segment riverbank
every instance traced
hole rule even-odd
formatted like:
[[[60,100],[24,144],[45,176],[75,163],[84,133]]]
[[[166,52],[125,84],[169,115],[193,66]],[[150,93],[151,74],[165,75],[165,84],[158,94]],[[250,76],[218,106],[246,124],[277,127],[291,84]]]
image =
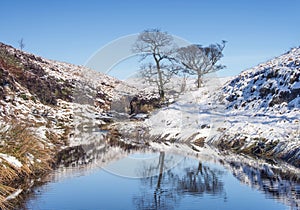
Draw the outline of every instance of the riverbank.
[[[39,182],[43,176],[49,173],[54,165],[55,147],[41,141],[38,138],[27,125],[15,123],[17,124],[8,125],[1,127],[0,136],[1,138],[0,155],[0,209],[10,209],[18,204],[19,201],[29,192],[30,188]]]
[[[162,149],[166,146],[174,144],[180,145],[181,144],[187,145],[190,149],[200,154],[206,145],[215,147],[221,149],[220,153],[230,151],[239,154],[243,154],[250,155],[256,158],[263,159],[272,164],[283,160],[299,168],[297,160],[298,156],[293,155],[294,159],[287,160],[278,155],[286,155],[285,150],[275,150],[278,143],[271,148],[272,141],[264,140],[265,146],[256,142],[262,142],[262,138],[258,139],[254,134],[270,134],[266,128],[260,133],[258,128],[262,125],[267,124],[269,118],[258,116],[251,121],[258,127],[253,127],[253,133],[246,127],[250,125],[250,121],[241,116],[233,118],[229,117],[229,113],[219,112],[221,105],[215,104],[208,109],[207,102],[207,98],[203,99],[206,90],[204,88],[193,92],[187,93],[176,101],[175,103],[157,110],[142,120],[130,119],[119,121],[115,121],[111,118],[109,124],[105,124],[103,128],[109,129],[102,134],[97,131],[93,133],[87,131],[85,134],[89,134],[89,140],[84,143],[66,147],[58,153],[58,147],[50,146],[46,143],[44,144],[39,140],[35,142],[36,137],[29,129],[22,126],[13,127],[5,133],[6,138],[13,137],[21,141],[10,147],[11,150],[26,155],[22,156],[6,151],[1,153],[9,155],[11,161],[15,157],[15,161],[8,163],[15,173],[7,183],[6,194],[2,197],[3,201],[2,208],[8,207],[18,201],[22,200],[22,194],[26,195],[31,187],[39,183],[42,177],[48,174],[55,165],[58,164],[68,167],[74,164],[80,164],[85,165],[98,160],[103,156],[103,151],[109,150],[115,146],[122,148],[128,151],[140,148],[156,148],[156,150]],[[235,136],[244,134],[242,131],[246,131],[249,137],[248,141],[241,141],[237,138],[233,138],[226,134],[227,130],[223,128],[228,125],[227,129],[236,129],[238,130],[230,130]],[[284,123],[280,123],[282,130],[279,130],[273,125],[274,132],[286,131],[287,123],[291,122],[288,120]],[[202,100],[206,101],[206,112],[199,110],[199,106]],[[257,145],[260,148],[266,148],[266,152],[258,152],[253,145]],[[284,142],[280,141],[284,148],[288,149],[287,145],[292,142]],[[16,197],[19,192],[21,196],[16,200],[11,199]],[[253,150],[248,149],[245,145],[246,142]],[[20,146],[20,150],[16,151],[16,145]],[[9,185],[9,183],[18,183],[18,185]],[[30,144],[26,141],[26,139],[30,139]],[[180,121],[176,118],[181,115]],[[240,144],[234,143],[232,141],[240,142]],[[31,171],[23,171],[28,168]],[[243,126],[238,129],[238,125]],[[85,144],[90,140],[90,144]],[[3,176],[8,174],[1,173]],[[258,123],[260,118],[261,124]]]
[[[236,153],[247,154],[259,158],[267,159],[275,162],[281,160],[300,168],[300,165],[300,71],[300,48],[293,48],[284,54],[252,68],[244,71],[233,78],[224,79],[215,77],[210,77],[204,80],[203,87],[182,93],[174,103],[155,112],[148,118],[136,125],[132,122],[114,126],[123,133],[124,139],[130,141],[130,133],[137,133],[138,139],[142,139],[141,136],[145,136],[155,141],[186,142],[201,145],[205,143],[223,150],[230,150]]]

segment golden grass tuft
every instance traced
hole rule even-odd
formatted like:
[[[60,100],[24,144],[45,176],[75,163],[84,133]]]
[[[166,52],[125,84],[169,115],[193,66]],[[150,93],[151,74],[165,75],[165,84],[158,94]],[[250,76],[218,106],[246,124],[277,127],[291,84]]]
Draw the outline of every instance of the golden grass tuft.
[[[11,204],[5,198],[18,188],[21,186],[25,186],[29,183],[29,179],[36,178],[50,170],[53,162],[52,155],[52,150],[44,142],[39,140],[29,128],[29,126],[15,123],[7,127],[2,126],[0,129],[0,153],[6,154],[12,156],[16,158],[22,163],[22,167],[18,168],[8,162],[0,157],[0,209],[7,209]]]

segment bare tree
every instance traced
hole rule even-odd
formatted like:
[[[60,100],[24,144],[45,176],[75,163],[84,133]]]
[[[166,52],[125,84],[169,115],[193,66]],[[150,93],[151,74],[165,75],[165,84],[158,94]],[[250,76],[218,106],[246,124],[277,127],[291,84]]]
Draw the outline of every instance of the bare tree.
[[[186,47],[179,48],[177,51],[177,59],[182,66],[183,66],[184,72],[186,72],[193,75],[197,75],[197,87],[199,88],[200,87],[202,83],[202,79],[203,75],[223,69],[226,66],[222,65],[217,65],[217,62],[223,57],[223,53],[222,53],[226,43],[227,42],[223,40],[221,44],[212,44],[207,47],[203,47],[200,45],[190,45]]]
[[[176,50],[175,49],[175,45],[173,41],[173,37],[166,32],[163,32],[157,29],[151,29],[140,33],[136,41],[133,46],[133,52],[141,54],[141,61],[146,61],[141,67],[141,74],[146,81],[157,86],[158,90],[161,100],[164,100],[165,96],[165,85],[169,82],[173,75],[178,72],[178,68],[173,63],[174,59],[172,56]]]
[[[20,49],[23,50],[25,46],[24,39],[22,38],[18,41]]]

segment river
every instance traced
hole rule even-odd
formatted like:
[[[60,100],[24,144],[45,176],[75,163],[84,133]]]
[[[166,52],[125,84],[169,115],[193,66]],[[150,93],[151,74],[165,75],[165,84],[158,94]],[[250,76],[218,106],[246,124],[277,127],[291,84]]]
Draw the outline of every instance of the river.
[[[118,147],[104,146],[95,148],[92,156],[89,152],[89,158],[85,157],[63,164],[49,175],[42,186],[34,188],[33,192],[24,205],[24,209],[42,210],[59,209],[140,209],[176,209],[241,210],[265,210],[269,209],[276,210],[300,210],[300,179],[299,170],[283,163],[279,164],[270,163],[244,156],[231,154],[224,155],[210,148],[206,148],[196,152],[183,145],[161,145],[157,144],[155,149],[147,149],[124,150]]]

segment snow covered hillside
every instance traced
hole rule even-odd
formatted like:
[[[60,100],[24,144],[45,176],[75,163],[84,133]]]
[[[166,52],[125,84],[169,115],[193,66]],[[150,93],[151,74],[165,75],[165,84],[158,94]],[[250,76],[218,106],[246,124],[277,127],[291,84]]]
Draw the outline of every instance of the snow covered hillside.
[[[257,111],[280,111],[285,112],[294,108],[300,108],[300,48],[294,48],[285,54],[243,72],[234,79],[223,88],[223,91],[226,96],[225,100],[229,102],[228,108],[233,109]]]
[[[104,112],[110,110],[112,104],[119,100],[126,95],[133,95],[138,93],[137,89],[133,88],[118,80],[103,74],[87,68],[62,62],[45,59],[16,49],[0,42],[0,124],[14,121],[29,124],[32,128],[42,139],[47,140],[47,133],[52,133],[56,139],[62,139],[56,143],[65,144],[77,138],[68,138],[71,133],[70,128],[98,127],[105,122],[101,119]]]
[[[300,167],[300,82],[300,48],[293,48],[288,52],[278,57],[243,72],[225,85],[217,95],[226,108],[226,119],[219,129],[221,131],[219,135],[212,138],[209,141],[223,148],[229,149],[233,149],[239,152],[250,153],[259,156],[267,157],[272,159],[277,157]]]
[[[57,152],[67,147],[96,140],[101,141],[105,137],[105,133],[99,132],[100,126],[106,124],[109,118],[105,112],[111,109],[111,104],[123,97],[124,94],[133,95],[139,91],[120,81],[103,74],[84,67],[46,59],[16,49],[0,42],[0,175],[1,184],[0,197],[0,209],[5,207],[4,203],[8,200],[10,193],[20,192],[32,185],[32,178],[39,178],[55,164],[54,158]],[[122,91],[115,91],[120,86]]]
[[[151,116],[143,122],[127,122],[120,125],[115,125],[123,136],[123,141],[135,139],[135,142],[143,141],[143,139],[151,139],[155,141],[186,142],[198,145],[204,145],[205,142],[219,148],[252,155],[274,160],[284,160],[297,166],[300,166],[300,95],[299,83],[300,69],[300,48],[295,48],[285,54],[251,69],[245,71],[234,78],[219,79],[215,78],[207,78],[203,87],[197,90],[188,87],[186,91],[181,93],[174,103],[159,110],[153,112]]]

